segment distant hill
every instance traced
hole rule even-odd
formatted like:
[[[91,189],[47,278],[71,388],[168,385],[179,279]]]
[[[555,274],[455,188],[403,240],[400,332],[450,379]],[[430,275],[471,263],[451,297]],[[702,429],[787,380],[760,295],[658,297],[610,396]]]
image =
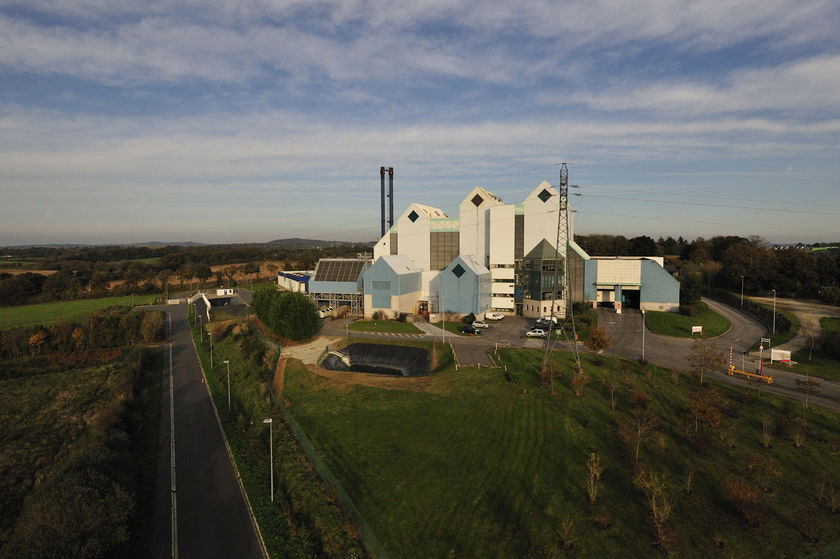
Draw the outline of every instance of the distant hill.
[[[270,241],[265,244],[270,246],[288,248],[310,248],[330,246],[352,245],[363,244],[374,244],[371,242],[355,242],[328,240],[319,240],[296,238],[288,238],[284,239],[279,239]]]

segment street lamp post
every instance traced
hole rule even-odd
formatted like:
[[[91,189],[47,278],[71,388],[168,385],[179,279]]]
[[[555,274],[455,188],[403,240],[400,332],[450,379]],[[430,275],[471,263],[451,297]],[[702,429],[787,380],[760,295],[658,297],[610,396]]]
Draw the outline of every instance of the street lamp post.
[[[208,332],[208,336],[210,348],[210,357],[211,371],[214,370],[213,363],[213,357],[212,336],[212,332]]]
[[[777,290],[773,289],[773,313],[772,330],[772,334],[775,335],[776,310],[776,291]]]
[[[222,362],[227,365],[227,391],[228,409],[229,413],[231,409],[231,404],[230,381],[230,369],[229,365],[230,363],[228,359],[226,359]]]
[[[740,275],[741,281],[741,294],[740,307],[742,311],[743,309],[744,287],[744,275],[742,274]]]
[[[270,450],[270,462],[271,496],[271,501],[274,501],[273,460],[273,418],[267,418],[263,420],[263,422],[269,424],[270,432],[270,440],[269,444]]]
[[[645,319],[645,310],[641,308],[642,320],[642,362],[646,361],[645,360],[645,332],[646,328]]]

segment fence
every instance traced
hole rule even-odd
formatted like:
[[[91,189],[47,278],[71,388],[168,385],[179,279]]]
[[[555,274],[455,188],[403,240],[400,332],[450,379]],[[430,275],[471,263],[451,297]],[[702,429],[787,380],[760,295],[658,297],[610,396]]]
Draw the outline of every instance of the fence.
[[[290,413],[284,404],[270,389],[269,392],[272,402],[283,412],[285,421],[307,458],[323,481],[335,489],[339,506],[347,513],[354,517],[360,523],[362,543],[370,555],[375,559],[387,559],[387,555],[370,527],[325,461],[324,461],[303,429]]]

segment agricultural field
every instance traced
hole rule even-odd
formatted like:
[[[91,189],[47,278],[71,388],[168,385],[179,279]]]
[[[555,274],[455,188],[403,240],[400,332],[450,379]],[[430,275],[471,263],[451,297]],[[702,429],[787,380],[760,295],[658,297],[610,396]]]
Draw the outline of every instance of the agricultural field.
[[[117,297],[108,297],[93,299],[86,299],[22,306],[0,307],[0,330],[12,327],[27,327],[41,325],[47,326],[63,318],[69,321],[76,321],[93,312],[112,306],[120,306],[143,305],[152,303],[159,295],[132,295]]]
[[[643,557],[673,555],[684,557],[795,557],[812,553],[840,539],[840,441],[837,415],[772,397],[759,391],[709,383],[700,388],[695,380],[679,372],[603,357],[583,356],[584,377],[578,378],[570,354],[556,352],[551,366],[558,376],[552,386],[540,382],[540,350],[499,349],[505,369],[449,368],[427,377],[422,389],[375,388],[316,374],[294,361],[285,369],[284,396],[296,420],[305,429],[391,557],[555,557]]]

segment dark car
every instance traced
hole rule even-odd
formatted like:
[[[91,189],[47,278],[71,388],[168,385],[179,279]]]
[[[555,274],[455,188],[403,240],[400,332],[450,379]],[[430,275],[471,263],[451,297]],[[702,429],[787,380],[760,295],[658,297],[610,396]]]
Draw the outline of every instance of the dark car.
[[[480,335],[482,331],[476,328],[471,325],[465,325],[460,328],[460,332],[465,334],[474,335]]]

